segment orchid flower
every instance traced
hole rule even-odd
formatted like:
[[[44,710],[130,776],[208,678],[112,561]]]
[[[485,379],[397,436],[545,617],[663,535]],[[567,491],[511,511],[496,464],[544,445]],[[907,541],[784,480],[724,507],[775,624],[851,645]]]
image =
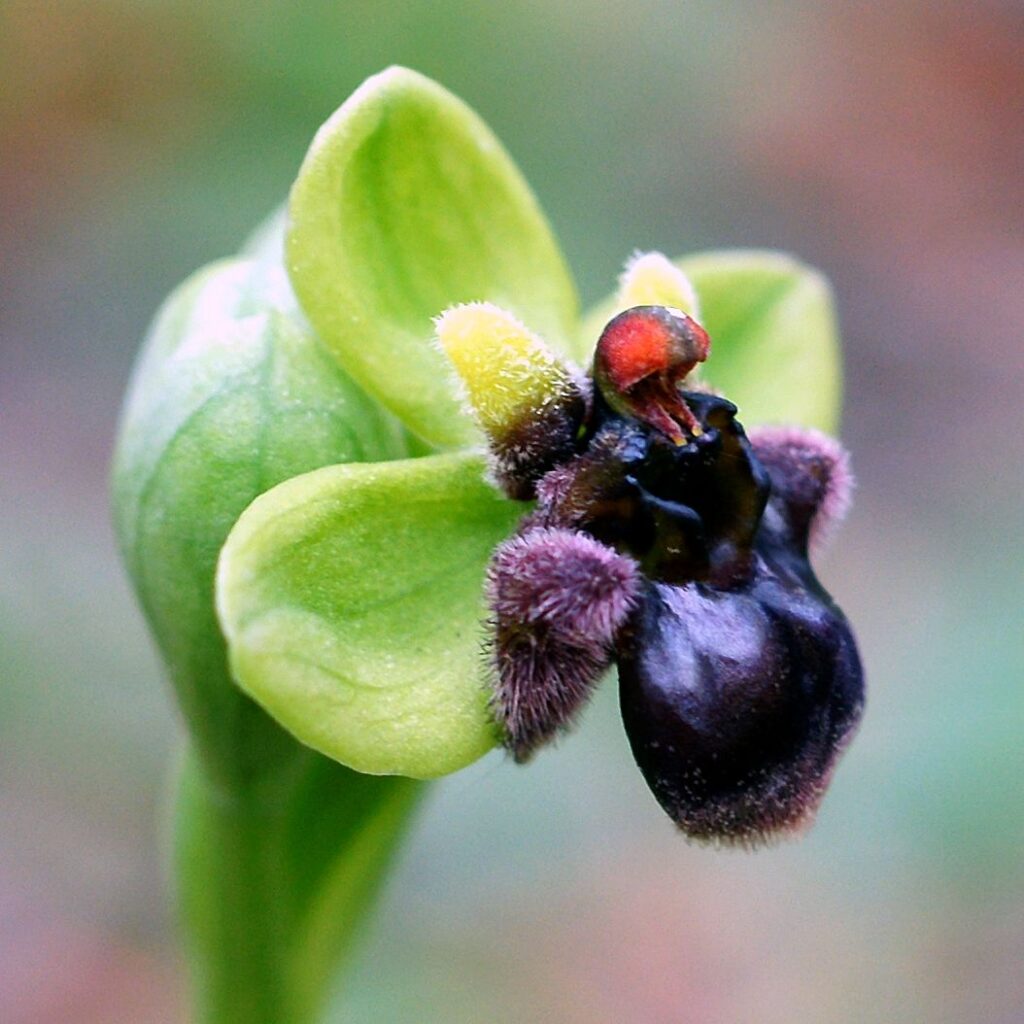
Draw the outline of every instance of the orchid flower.
[[[492,132],[458,99],[420,74],[394,67],[366,81],[317,133],[282,214],[270,218],[239,255],[198,272],[161,309],[138,362],[122,421],[115,467],[115,503],[121,547],[178,698],[190,740],[179,782],[177,869],[201,1021],[288,1024],[315,1019],[331,976],[424,789],[418,781],[451,774],[502,744],[521,762],[572,725],[608,667],[618,664],[624,724],[637,761],[656,798],[684,832],[698,840],[756,844],[808,821],[862,707],[862,678],[850,627],[811,571],[808,555],[841,517],[849,498],[849,462],[833,439],[839,401],[839,358],[830,290],[820,275],[787,255],[757,251],[709,252],[673,261],[656,252],[632,256],[613,295],[583,317],[568,267],[534,196]]]

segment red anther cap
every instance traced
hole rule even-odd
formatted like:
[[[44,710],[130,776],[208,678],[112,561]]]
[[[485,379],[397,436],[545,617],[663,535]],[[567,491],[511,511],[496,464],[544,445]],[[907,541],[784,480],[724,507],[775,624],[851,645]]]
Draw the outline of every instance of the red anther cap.
[[[594,365],[595,382],[608,405],[617,412],[635,417],[655,427],[677,443],[684,443],[683,426],[693,434],[696,423],[676,387],[696,365],[707,358],[711,341],[701,325],[680,310],[662,306],[637,306],[622,312],[609,322],[598,341]]]

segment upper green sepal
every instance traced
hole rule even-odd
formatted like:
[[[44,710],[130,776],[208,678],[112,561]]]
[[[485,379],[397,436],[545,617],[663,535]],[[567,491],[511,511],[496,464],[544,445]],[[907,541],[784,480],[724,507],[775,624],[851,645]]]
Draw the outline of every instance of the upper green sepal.
[[[481,649],[484,569],[492,550],[513,528],[523,509],[500,498],[484,480],[484,461],[477,455],[456,453],[375,465],[339,465],[292,478],[257,499],[239,519],[222,551],[217,576],[217,605],[237,682],[301,742],[361,772],[428,778],[450,773],[478,758],[498,741],[489,711]]]
[[[701,370],[701,378],[738,405],[740,417],[745,424],[786,423],[834,432],[838,426],[841,397],[841,361],[832,290],[822,273],[784,253],[756,250],[728,250],[693,254],[675,261],[694,285],[700,303],[700,319],[711,338],[711,354]],[[605,300],[585,317],[582,334],[592,349],[606,322],[617,312],[615,299]]]
[[[432,344],[434,316],[460,302],[490,301],[512,312],[566,355],[576,329],[578,309],[574,285],[562,255],[533,194],[493,133],[463,102],[431,80],[406,68],[394,67],[368,79],[318,131],[291,192],[286,246],[288,271],[302,307],[325,343],[351,376],[430,445],[457,448],[480,438],[456,398],[442,357]]]

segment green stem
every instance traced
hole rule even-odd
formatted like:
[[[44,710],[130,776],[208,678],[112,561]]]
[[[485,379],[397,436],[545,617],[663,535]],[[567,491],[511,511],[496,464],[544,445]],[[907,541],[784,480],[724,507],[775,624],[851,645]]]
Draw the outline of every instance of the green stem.
[[[291,763],[275,779],[272,786],[227,788],[212,781],[191,749],[186,756],[180,778],[176,820],[176,872],[194,989],[194,1024],[311,1024],[318,1019],[340,963],[351,949],[353,936],[373,901],[424,787],[408,779],[371,777],[355,773],[297,745]]]

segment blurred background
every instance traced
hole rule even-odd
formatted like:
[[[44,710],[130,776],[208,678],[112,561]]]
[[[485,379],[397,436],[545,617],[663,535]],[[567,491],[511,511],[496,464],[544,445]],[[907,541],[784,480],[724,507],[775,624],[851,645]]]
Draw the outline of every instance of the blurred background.
[[[107,509],[108,463],[117,412],[136,347],[160,298],[195,266],[230,252],[285,193],[315,129],[366,75],[397,61],[434,76],[477,108],[517,158],[550,215],[589,302],[601,296],[634,246],[681,252],[730,245],[787,248],[825,269],[837,286],[848,371],[844,432],[861,482],[854,514],[821,573],[859,630],[871,686],[868,715],[806,840],[753,855],[693,849],[676,836],[634,769],[608,686],[573,739],[521,771],[495,755],[437,786],[407,848],[334,1019],[355,1022],[622,1024],[1024,1022],[1024,345],[1024,9],[1019,2],[709,2],[580,0],[243,2],[239,0],[7,0],[0,15],[0,494],[0,1018],[8,1024],[151,1024],[184,1019],[182,977],[164,887],[159,829],[164,773],[179,731],[168,691],[117,560]]]

